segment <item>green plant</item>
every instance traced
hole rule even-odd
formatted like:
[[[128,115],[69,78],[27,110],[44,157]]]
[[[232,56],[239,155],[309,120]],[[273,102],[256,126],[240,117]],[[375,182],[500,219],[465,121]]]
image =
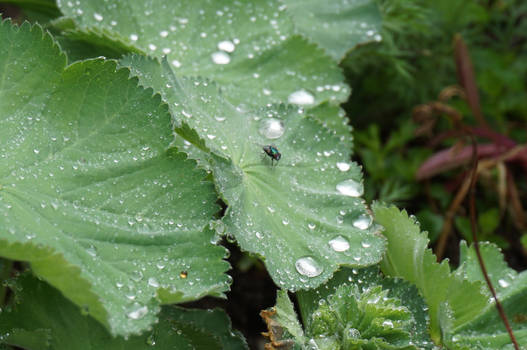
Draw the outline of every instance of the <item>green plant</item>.
[[[164,348],[235,349],[248,347],[240,333],[233,330],[223,310],[194,310],[170,305],[198,300],[206,296],[224,298],[230,286],[228,251],[221,243],[223,237],[262,259],[275,284],[280,287],[277,310],[267,314],[267,320],[286,332],[270,327],[271,346],[314,348],[433,348],[435,344],[454,348],[488,343],[493,349],[507,345],[507,338],[498,332],[497,340],[485,338],[484,330],[500,325],[479,282],[467,247],[467,265],[451,275],[446,264],[436,265],[416,224],[394,208],[374,207],[376,223],[364,200],[361,168],[351,160],[352,138],[341,106],[351,92],[337,63],[352,57],[346,53],[358,44],[379,40],[380,15],[375,4],[368,0],[299,3],[295,1],[158,1],[151,3],[100,0],[81,2],[19,2],[40,24],[1,22],[0,27],[0,166],[0,244],[3,310],[0,316],[0,344],[34,349],[91,348]],[[502,263],[493,276],[514,286],[502,295],[514,317],[524,315],[526,310],[512,308],[525,294],[525,274],[512,275]],[[300,325],[285,291],[297,292],[304,327]],[[393,137],[386,153],[404,144],[410,132],[403,128],[400,137]],[[277,165],[263,153],[271,144],[283,155]],[[527,338],[522,322],[512,325],[520,342]],[[442,286],[431,292],[433,278],[443,278]],[[494,247],[489,250],[493,260],[501,259]],[[406,236],[404,248],[393,236]]]

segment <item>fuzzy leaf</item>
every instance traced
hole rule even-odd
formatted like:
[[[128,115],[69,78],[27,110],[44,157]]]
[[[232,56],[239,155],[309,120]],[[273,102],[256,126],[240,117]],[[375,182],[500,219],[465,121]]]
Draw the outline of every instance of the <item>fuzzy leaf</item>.
[[[375,2],[371,0],[333,0],[329,1],[307,0],[280,0],[287,5],[287,11],[292,17],[297,31],[305,35],[322,47],[336,60],[342,60],[347,52],[357,45],[375,40],[381,41],[380,31],[382,18]]]
[[[283,288],[291,290],[314,287],[328,279],[340,265],[366,266],[377,263],[382,256],[384,245],[382,237],[376,234],[378,229],[373,225],[360,196],[363,192],[360,168],[354,163],[349,163],[350,151],[338,138],[311,118],[304,116],[298,109],[281,105],[253,111],[242,111],[225,101],[215,85],[205,80],[197,79],[178,79],[166,61],[162,66],[156,61],[134,56],[127,61],[142,84],[160,92],[169,105],[175,118],[177,131],[189,140],[187,130],[195,130],[202,141],[196,146],[203,150],[197,153],[189,151],[191,157],[207,157],[219,192],[229,207],[223,219],[228,233],[233,234],[243,249],[262,256],[274,281]],[[278,165],[273,166],[271,159],[264,154],[262,146],[273,143],[283,155]]]
[[[21,346],[27,349],[51,349],[55,350],[68,349],[101,349],[124,349],[131,350],[148,348],[154,346],[158,349],[248,349],[240,333],[233,333],[230,327],[230,320],[222,310],[196,310],[173,307],[164,307],[160,314],[160,320],[153,328],[141,335],[129,337],[126,341],[123,337],[114,337],[103,327],[90,316],[81,314],[78,307],[63,297],[60,292],[26,273],[16,280],[15,298],[19,302],[0,314],[0,333],[5,335],[0,339],[0,343]]]
[[[5,21],[0,24],[0,75],[2,79],[0,85],[0,188],[0,255],[11,259],[29,261],[34,271],[116,334],[126,335],[143,331],[155,321],[160,302],[169,303],[193,300],[205,295],[221,296],[228,288],[229,278],[224,273],[230,265],[223,260],[225,249],[209,244],[214,232],[203,228],[218,209],[213,184],[204,180],[206,173],[197,169],[194,162],[177,153],[166,150],[172,139],[170,115],[158,96],[152,98],[152,91],[137,87],[137,81],[128,79],[128,70],[116,70],[115,62],[100,60],[85,61],[65,67],[65,57],[47,34],[38,26],[23,25],[19,28]]]
[[[340,271],[327,283],[314,290],[297,292],[300,309],[304,317],[306,338],[302,333],[292,330],[295,317],[291,303],[284,292],[279,292],[273,318],[275,329],[282,326],[292,335],[296,345],[306,349],[431,349],[433,345],[428,336],[424,302],[417,292],[416,288],[403,280],[383,279],[376,267],[357,270],[345,269]],[[285,300],[291,311],[282,306]]]
[[[441,334],[445,332],[445,326],[454,332],[477,316],[488,303],[489,295],[482,283],[467,281],[460,276],[451,273],[447,261],[438,264],[431,250],[427,249],[428,239],[426,233],[421,233],[419,226],[413,218],[409,218],[405,211],[400,212],[395,206],[387,207],[377,203],[372,208],[377,222],[385,228],[384,234],[388,240],[388,247],[385,257],[381,263],[381,269],[387,276],[400,277],[416,285],[429,307],[430,323],[430,332],[433,340],[437,343],[441,343]]]

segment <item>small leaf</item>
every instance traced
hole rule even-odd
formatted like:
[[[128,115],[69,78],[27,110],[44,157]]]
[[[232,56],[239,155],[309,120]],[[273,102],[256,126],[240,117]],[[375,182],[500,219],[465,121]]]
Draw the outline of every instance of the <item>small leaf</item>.
[[[141,335],[132,336],[127,339],[120,337],[114,337],[90,316],[81,314],[78,308],[68,300],[57,290],[26,273],[17,279],[16,299],[21,301],[0,314],[0,331],[4,336],[0,340],[0,344],[24,346],[30,349],[80,349],[125,349],[130,350],[154,347],[160,349],[248,349],[242,336],[237,332],[233,333],[227,315],[221,310],[194,310],[175,307],[164,307],[160,314],[160,320],[152,329]]]
[[[205,180],[206,174],[182,154],[167,150],[172,138],[170,115],[158,96],[137,86],[137,81],[128,79],[128,71],[116,69],[115,62],[96,60],[85,61],[65,67],[65,58],[48,34],[44,35],[40,27],[26,24],[16,27],[5,21],[0,24],[0,74],[3,78],[0,87],[0,225],[0,255],[15,260],[29,261],[34,271],[109,328],[113,334],[126,335],[141,332],[155,321],[160,302],[169,303],[193,300],[206,295],[222,296],[228,288],[229,278],[225,273],[229,265],[223,259],[226,249],[209,244],[214,232],[203,228],[218,209],[213,183]],[[183,270],[189,278],[178,278]]]
[[[378,228],[373,225],[360,196],[363,188],[360,169],[356,164],[349,162],[350,154],[349,148],[330,132],[296,108],[282,105],[247,111],[235,107],[225,100],[215,84],[203,79],[178,79],[166,61],[161,65],[154,60],[133,56],[126,60],[142,84],[160,92],[168,104],[175,119],[176,129],[185,139],[194,140],[197,132],[200,138],[197,146],[188,150],[190,157],[205,159],[213,172],[218,191],[229,207],[223,219],[228,233],[233,234],[242,248],[262,256],[273,279],[280,287],[291,290],[314,287],[327,280],[340,265],[365,266],[374,264],[381,259],[384,247],[383,238],[377,234]],[[264,153],[262,146],[275,144],[282,156],[277,165]],[[195,130],[189,139],[188,130]]]
[[[503,307],[516,338],[519,344],[527,344],[527,302],[527,271],[518,274],[515,270],[508,267],[499,248],[495,245],[487,242],[480,242],[480,250],[488,273],[499,300]],[[508,334],[498,313],[494,302],[489,302],[485,308],[480,309],[478,314],[467,325],[449,334],[451,343],[462,344],[471,348],[482,347],[489,349],[512,349],[512,345]],[[456,271],[471,281],[485,281],[473,246],[467,247],[466,243],[462,242],[460,248],[460,266]]]

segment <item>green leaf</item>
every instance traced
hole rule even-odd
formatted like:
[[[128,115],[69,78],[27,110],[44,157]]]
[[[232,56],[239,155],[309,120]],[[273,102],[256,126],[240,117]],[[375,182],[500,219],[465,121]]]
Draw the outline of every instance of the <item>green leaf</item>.
[[[112,334],[128,335],[144,330],[155,321],[160,304],[193,300],[205,295],[221,296],[228,289],[229,277],[224,273],[230,265],[223,260],[225,249],[209,244],[214,232],[203,228],[218,209],[213,184],[205,180],[206,174],[182,154],[166,150],[172,139],[170,115],[158,96],[137,86],[137,81],[128,79],[129,71],[116,69],[115,62],[100,60],[87,61],[65,67],[65,58],[51,38],[37,26],[23,25],[19,28],[5,21],[0,24],[0,34],[3,44],[0,48],[0,168],[0,255],[11,259],[29,261],[34,271],[95,318],[109,327]]]
[[[446,260],[439,264],[431,250],[427,249],[428,239],[426,233],[421,232],[418,224],[404,211],[400,212],[395,206],[387,207],[377,203],[372,207],[376,221],[385,228],[384,234],[388,240],[388,248],[380,267],[385,275],[396,277],[400,277],[416,285],[429,307],[431,337],[438,344],[442,342],[441,335],[447,327],[454,332],[470,321],[479,314],[480,310],[486,307],[489,296],[482,283],[467,281],[458,275],[450,273],[450,269]]]
[[[77,3],[70,7],[66,1],[59,4],[63,13],[77,24],[77,31],[93,31],[106,33],[108,38],[114,37],[119,42],[124,39],[126,44],[159,59],[164,56],[178,75],[199,76],[215,81],[221,85],[226,99],[240,108],[249,109],[272,103],[290,102],[309,109],[327,101],[335,106],[347,100],[351,89],[344,83],[343,74],[333,59],[320,48],[295,33],[294,26],[283,5],[277,0],[259,0],[250,2],[201,0],[185,1],[156,0],[152,2],[139,2],[94,0]],[[342,123],[342,117],[335,113],[324,113],[322,121],[332,125]],[[338,135],[349,138],[349,133],[343,133]]]
[[[371,219],[360,197],[363,188],[360,169],[355,163],[349,163],[350,151],[338,138],[311,118],[305,116],[298,109],[282,105],[247,111],[235,107],[226,101],[213,83],[200,79],[180,79],[175,76],[167,62],[161,65],[157,61],[134,56],[123,62],[132,66],[132,73],[138,76],[141,84],[159,91],[170,107],[176,123],[176,130],[188,139],[188,130],[195,130],[201,140],[195,149],[187,150],[192,157],[207,157],[219,192],[229,207],[223,219],[227,232],[235,236],[242,249],[262,256],[273,279],[280,287],[291,290],[314,287],[327,280],[340,265],[365,266],[375,264],[381,259],[384,248],[383,238],[377,234],[378,228],[371,224]],[[276,167],[263,152],[261,146],[274,144],[283,155]]]
[[[286,4],[288,13],[292,16],[297,32],[305,35],[322,47],[335,59],[339,61],[343,59],[347,51],[362,43],[381,40],[380,32],[382,19],[380,12],[375,2],[371,0],[331,0],[327,1],[309,0],[280,0]]]
[[[164,307],[160,314],[159,321],[152,329],[141,335],[132,336],[127,339],[112,336],[105,328],[88,315],[83,315],[78,308],[55,289],[26,273],[16,280],[15,296],[19,302],[0,314],[0,332],[4,335],[1,339],[0,343],[21,346],[28,349],[80,349],[124,349],[131,350],[148,348],[154,346],[159,349],[248,349],[242,335],[231,330],[230,320],[222,310],[194,310],[175,307]]]
[[[272,320],[276,323],[274,328],[283,327],[292,335],[295,343],[306,349],[419,349],[433,348],[427,332],[426,307],[414,286],[400,279],[382,278],[377,267],[363,269],[344,269],[336,273],[330,281],[314,290],[297,292],[299,306],[304,318],[306,336],[301,332],[295,330],[298,323],[291,304],[285,292],[279,292]]]
[[[487,242],[480,242],[480,250],[488,273],[499,300],[503,307],[516,338],[519,344],[527,344],[527,302],[527,271],[518,274],[515,270],[508,267],[499,248],[495,245]],[[456,331],[451,330],[449,334],[449,340],[454,343],[472,348],[499,349],[513,349],[509,336],[498,313],[494,302],[489,302],[485,308],[479,310],[479,314],[475,316],[473,320]],[[478,262],[474,247],[467,247],[466,243],[462,242],[460,248],[460,266],[456,271],[471,281],[485,281]]]

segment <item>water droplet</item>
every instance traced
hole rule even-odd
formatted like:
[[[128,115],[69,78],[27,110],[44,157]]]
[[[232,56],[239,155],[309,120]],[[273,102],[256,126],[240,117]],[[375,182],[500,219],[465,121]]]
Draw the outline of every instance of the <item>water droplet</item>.
[[[349,250],[350,246],[349,242],[345,237],[341,236],[338,236],[329,241],[329,244],[332,249],[337,252],[343,252]]]
[[[157,48],[157,46],[153,44],[149,44],[148,46],[151,51],[155,51]]]
[[[310,230],[314,230],[316,228],[316,224],[312,223],[308,223],[308,227]]]
[[[315,101],[314,96],[309,92],[305,90],[299,90],[290,94],[288,98],[288,102],[292,104],[303,105],[310,105],[314,103]]]
[[[231,53],[235,50],[235,47],[234,43],[228,40],[226,40],[218,43],[217,47],[218,49],[226,52]]]
[[[321,274],[323,270],[323,267],[313,258],[309,256],[299,258],[295,263],[296,270],[302,275],[309,277],[315,277]]]
[[[188,272],[186,271],[181,271],[179,275],[180,278],[185,279],[188,277]]]
[[[181,62],[177,60],[172,60],[172,62],[171,62],[174,67],[179,68],[181,67]]]
[[[231,60],[229,55],[223,51],[220,51],[216,52],[211,55],[212,59],[212,61],[216,64],[224,65],[230,63],[230,59]]]
[[[260,125],[259,131],[261,135],[269,139],[276,139],[282,136],[285,131],[285,127],[283,121],[278,119],[272,118],[266,118],[261,120]]]
[[[348,196],[354,197],[358,197],[362,195],[364,190],[362,184],[354,180],[350,179],[348,179],[336,185],[336,189],[342,194]]]
[[[148,307],[146,306],[140,306],[140,304],[136,303],[134,305],[134,310],[133,310],[127,314],[127,317],[131,319],[136,320],[140,319],[145,316],[148,312]]]
[[[226,117],[224,116],[216,116],[214,117],[216,121],[221,122],[225,121]]]
[[[153,277],[152,277],[148,279],[148,285],[155,288],[159,287],[159,282]]]
[[[160,36],[164,38],[168,36],[168,31],[164,31],[166,30],[162,31],[159,33]]]
[[[86,251],[90,256],[95,257],[97,256],[97,250],[95,246],[91,245],[86,249]]]
[[[132,34],[131,33],[130,38],[132,41],[137,41],[138,39],[138,35],[136,34]]]
[[[503,288],[506,288],[511,284],[505,280],[501,279],[498,280],[499,285]]]
[[[368,215],[362,215],[357,218],[357,219],[353,221],[353,226],[360,229],[364,230],[371,226],[372,220],[372,218]]]
[[[287,225],[286,226],[290,223],[289,222],[287,219],[283,219],[282,221],[283,225]]]
[[[370,243],[366,242],[362,242],[361,244],[363,248],[368,248],[372,245]]]
[[[95,13],[93,14],[95,15],[93,15],[96,21],[100,21],[99,22],[103,20],[103,16],[101,14]]]
[[[267,208],[270,213],[274,213],[275,211],[275,209],[269,206]]]
[[[392,321],[390,320],[386,320],[381,324],[385,327],[393,328],[394,326]]]
[[[349,170],[351,166],[349,163],[345,162],[337,162],[336,165],[339,170],[343,172],[345,172]]]

